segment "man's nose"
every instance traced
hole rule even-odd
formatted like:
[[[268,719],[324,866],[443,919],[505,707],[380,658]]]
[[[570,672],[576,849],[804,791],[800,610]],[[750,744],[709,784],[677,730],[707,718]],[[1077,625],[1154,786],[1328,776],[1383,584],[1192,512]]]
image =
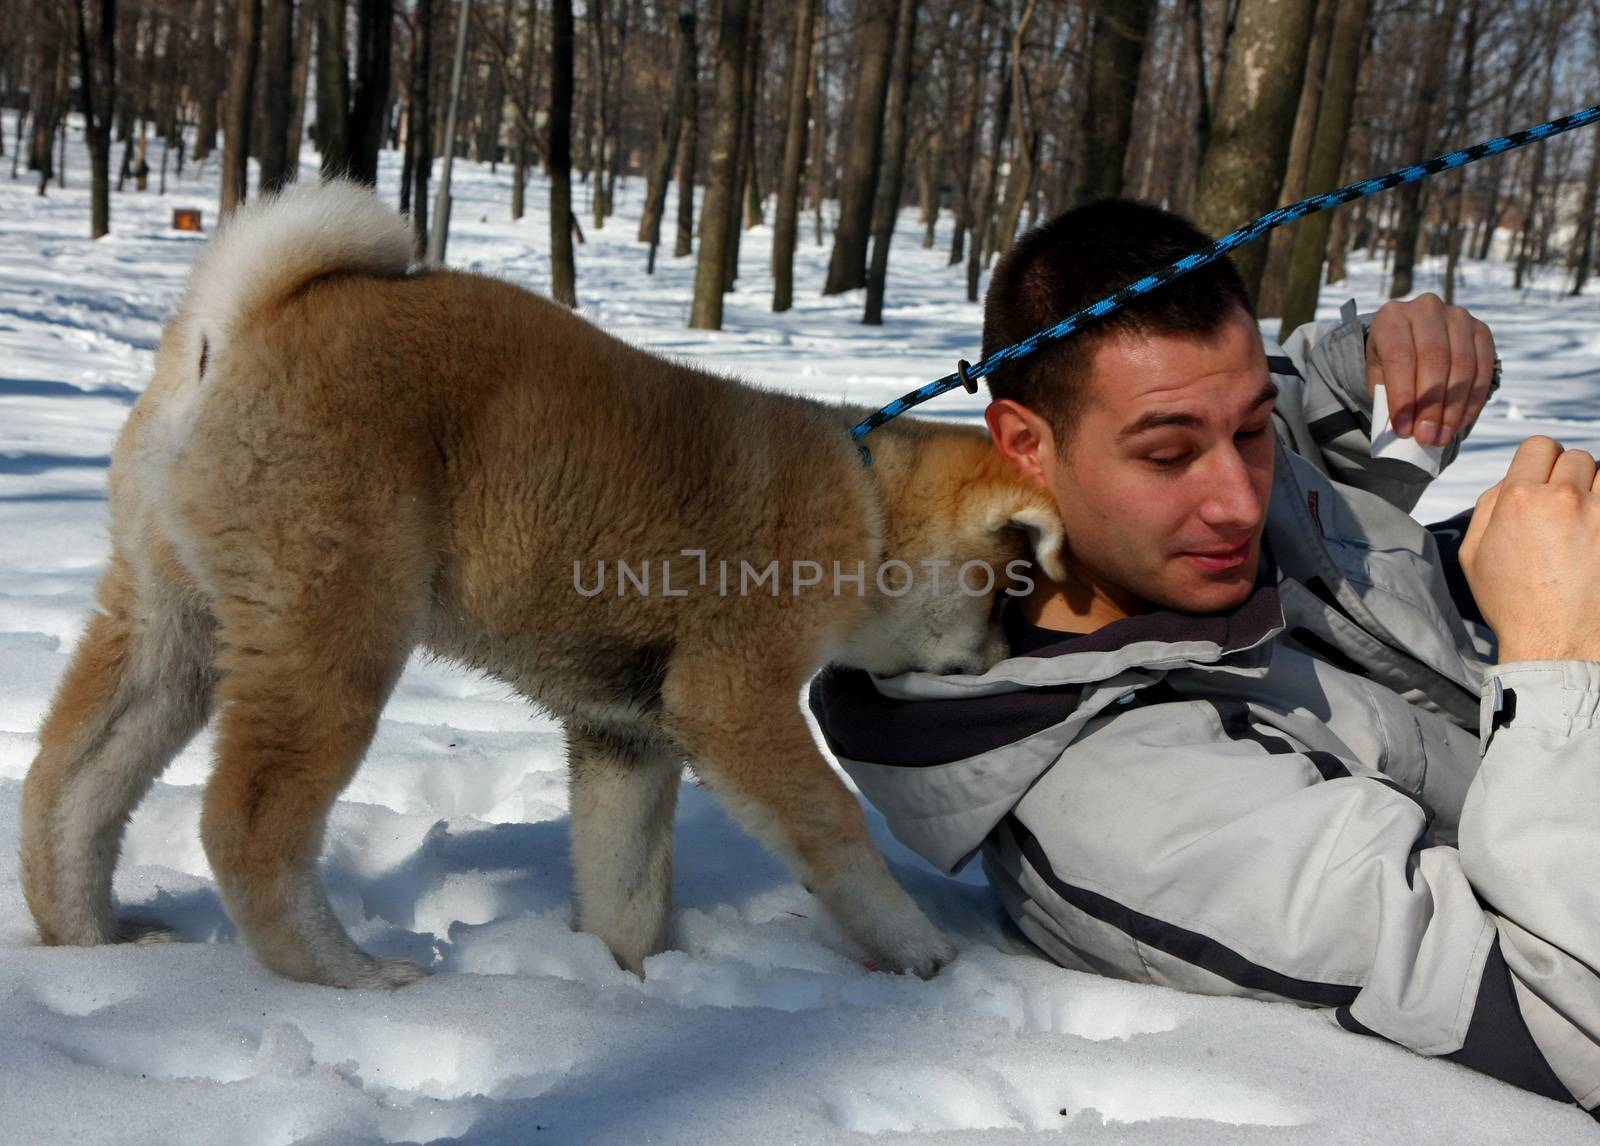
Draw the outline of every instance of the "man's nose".
[[[1258,524],[1264,512],[1262,501],[1257,493],[1250,469],[1237,449],[1230,445],[1215,452],[1215,464],[1207,468],[1205,475],[1207,490],[1200,512],[1201,519],[1209,525],[1222,528],[1249,529]]]

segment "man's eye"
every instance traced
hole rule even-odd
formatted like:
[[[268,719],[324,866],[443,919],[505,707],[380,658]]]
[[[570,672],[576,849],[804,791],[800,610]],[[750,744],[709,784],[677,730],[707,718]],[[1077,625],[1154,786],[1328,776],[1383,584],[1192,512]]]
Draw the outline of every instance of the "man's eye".
[[[1147,455],[1145,460],[1158,468],[1165,469],[1172,469],[1184,463],[1190,456],[1186,453],[1165,455]]]
[[[1236,440],[1241,439],[1248,440],[1260,438],[1267,432],[1267,427],[1264,425],[1252,429],[1239,431],[1235,436]]]

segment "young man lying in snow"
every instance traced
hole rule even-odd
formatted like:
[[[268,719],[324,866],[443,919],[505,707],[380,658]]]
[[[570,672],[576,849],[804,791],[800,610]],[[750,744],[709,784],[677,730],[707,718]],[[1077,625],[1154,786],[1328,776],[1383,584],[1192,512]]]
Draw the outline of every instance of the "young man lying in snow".
[[[1339,1024],[1591,1109],[1600,1103],[1600,608],[1600,501],[1593,458],[1540,437],[1522,444],[1505,480],[1483,497],[1462,544],[1466,515],[1431,533],[1408,515],[1430,477],[1419,465],[1369,455],[1374,384],[1385,384],[1396,428],[1450,460],[1491,390],[1495,354],[1485,325],[1432,297],[1387,305],[1374,316],[1297,330],[1281,350],[1263,345],[1236,269],[1223,261],[1141,299],[1100,325],[994,375],[986,418],[999,452],[1054,496],[1066,528],[1069,576],[1003,606],[1013,656],[981,676],[831,670],[814,682],[810,701],[832,749],[900,839],[949,872],[981,850],[987,875],[1022,932],[1065,966],[1184,989],[1333,1007]],[[1076,210],[1023,237],[997,268],[986,306],[985,355],[1206,244],[1187,222],[1155,209],[1117,201]]]

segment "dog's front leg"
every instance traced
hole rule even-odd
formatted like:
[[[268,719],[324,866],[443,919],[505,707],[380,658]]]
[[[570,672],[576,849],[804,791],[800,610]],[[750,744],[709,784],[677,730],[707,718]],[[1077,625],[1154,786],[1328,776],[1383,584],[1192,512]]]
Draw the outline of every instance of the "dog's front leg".
[[[642,976],[644,959],[670,946],[671,870],[673,823],[682,768],[681,758],[661,748],[581,727],[569,727],[571,846],[576,898],[575,922],[578,928],[601,937],[622,967]]]
[[[766,689],[725,659],[698,672],[683,664],[675,665],[667,686],[672,721],[692,750],[697,774],[743,827],[789,864],[799,880],[813,892],[878,969],[911,972],[926,979],[955,957],[956,950],[894,879],[870,835],[859,803],[819,753],[797,706],[797,678],[775,675]]]

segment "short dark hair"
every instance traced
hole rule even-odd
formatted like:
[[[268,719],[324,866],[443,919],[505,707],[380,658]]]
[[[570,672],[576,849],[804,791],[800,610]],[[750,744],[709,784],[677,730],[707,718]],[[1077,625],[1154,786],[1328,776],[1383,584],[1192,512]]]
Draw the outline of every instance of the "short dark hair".
[[[1210,245],[1212,239],[1182,216],[1154,206],[1123,199],[1106,199],[1070,210],[1023,234],[996,265],[985,300],[982,353],[986,357],[1045,328],[1150,273]],[[1253,303],[1231,258],[1225,257],[1139,298],[1106,318],[1094,320],[1068,339],[998,369],[986,378],[991,398],[1016,400],[1044,417],[1059,438],[1066,436],[1081,410],[1095,350],[1113,335],[1184,335],[1204,337],[1218,332],[1237,307],[1254,317]]]

